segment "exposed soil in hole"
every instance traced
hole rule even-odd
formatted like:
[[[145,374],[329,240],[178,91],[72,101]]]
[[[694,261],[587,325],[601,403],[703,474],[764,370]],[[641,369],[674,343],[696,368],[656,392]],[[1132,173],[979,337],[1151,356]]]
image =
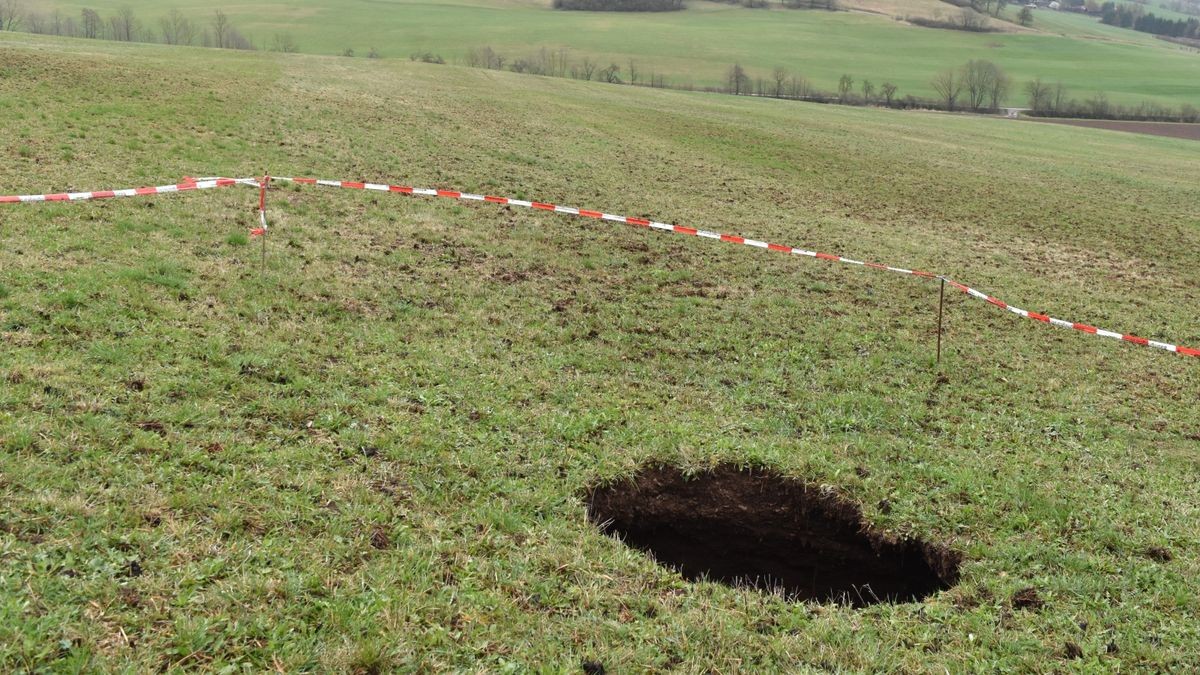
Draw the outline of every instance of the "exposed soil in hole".
[[[826,601],[862,606],[883,602],[911,602],[948,588],[957,581],[961,555],[943,546],[916,540],[897,540],[872,529],[864,521],[860,507],[845,498],[811,485],[760,470],[746,471],[727,464],[707,473],[686,477],[675,468],[645,469],[628,481],[592,489],[587,496],[589,518],[605,532],[623,540],[627,545],[652,554],[659,563],[676,568],[689,580],[703,579],[780,591],[792,599]]]

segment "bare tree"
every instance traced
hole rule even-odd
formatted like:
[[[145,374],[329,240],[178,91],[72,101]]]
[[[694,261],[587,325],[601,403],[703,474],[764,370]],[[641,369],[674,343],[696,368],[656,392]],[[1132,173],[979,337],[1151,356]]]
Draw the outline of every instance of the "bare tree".
[[[217,48],[227,48],[229,45],[230,22],[227,15],[219,9],[215,10],[210,23],[212,31],[213,46]]]
[[[559,77],[565,77],[569,66],[569,53],[567,47],[559,47],[551,56],[551,63],[554,76]]]
[[[636,60],[630,59],[628,65],[629,80],[631,84],[637,84],[640,74],[637,68]]]
[[[467,66],[476,67],[494,70],[499,70],[503,69],[506,58],[500,55],[489,46],[470,49],[467,56]]]
[[[101,16],[94,10],[85,7],[81,12],[82,37],[93,39],[98,38],[101,25]]]
[[[774,82],[774,91],[773,96],[777,98],[782,98],[784,93],[784,84],[788,77],[788,73],[786,69],[780,66],[774,68],[772,75]]]
[[[1050,86],[1042,82],[1039,76],[1025,85],[1025,90],[1028,97],[1028,104],[1034,111],[1041,112],[1050,108],[1051,94]]]
[[[987,18],[970,8],[964,7],[959,15],[958,21],[962,29],[970,31],[984,31],[987,27]]]
[[[999,70],[993,63],[985,60],[972,60],[963,66],[960,79],[967,95],[967,106],[974,111],[978,111],[985,103],[989,94],[993,89],[993,85]]]
[[[132,9],[126,6],[119,8],[109,21],[112,40],[130,42],[134,41],[136,35],[138,26],[136,18]]]
[[[740,64],[735,63],[728,71],[726,77],[727,91],[735,95],[749,94],[751,85],[750,79],[745,70]]]
[[[25,16],[24,8],[20,0],[0,0],[0,31],[16,31],[20,26]]]
[[[580,64],[580,72],[583,80],[591,80],[598,64],[594,60],[585,57]]]
[[[853,78],[848,74],[844,74],[840,77],[838,85],[839,102],[845,103],[852,89],[853,83]]]
[[[997,110],[1007,97],[1012,84],[1012,78],[998,66],[994,66],[995,70],[988,93],[989,102],[991,110]]]
[[[808,81],[801,77],[793,76],[790,77],[788,90],[790,97],[799,99],[805,97],[809,94],[810,88]]]
[[[276,33],[273,39],[273,43],[272,50],[284,53],[294,53],[298,51],[298,47],[291,33]]]
[[[889,108],[892,105],[898,86],[890,82],[884,82],[880,88],[880,92],[884,99],[885,103]]]
[[[1028,27],[1032,26],[1034,21],[1034,16],[1032,10],[1027,6],[1021,9],[1018,15],[1018,21],[1021,26]]]
[[[190,45],[195,41],[196,30],[191,20],[186,17],[179,9],[175,8],[159,20],[160,30],[164,43],[171,45]]]
[[[1056,113],[1064,110],[1067,102],[1067,88],[1062,82],[1057,82],[1052,90],[1050,99],[1051,109]]]
[[[930,83],[947,109],[952,111],[963,87],[960,76],[956,70],[950,69],[942,72],[936,75]]]
[[[865,103],[869,104],[873,101],[875,93],[875,85],[869,80],[865,79],[862,81],[861,88]]]
[[[600,79],[605,82],[613,84],[621,84],[620,72],[620,68],[617,64],[613,63],[600,71]]]

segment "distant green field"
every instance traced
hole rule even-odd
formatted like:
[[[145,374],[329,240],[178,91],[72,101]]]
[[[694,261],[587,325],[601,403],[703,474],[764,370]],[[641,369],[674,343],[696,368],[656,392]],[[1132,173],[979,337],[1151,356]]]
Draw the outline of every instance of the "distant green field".
[[[0,672],[577,672],[602,663],[607,672],[1186,672],[1200,662],[1200,511],[1200,361],[1035,323],[957,293],[948,294],[943,364],[933,366],[937,285],[910,277],[544,212],[359,191],[280,186],[268,198],[272,227],[265,270],[248,238],[258,194],[247,188],[99,202],[0,205]],[[535,198],[703,227],[948,274],[1030,309],[1169,342],[1200,344],[1200,169],[1195,142],[974,116],[891,111],[643,89],[411,63],[141,46],[14,35],[0,43],[0,194],[127,187],[210,173],[362,179]],[[584,489],[658,463],[699,471],[723,462],[770,469],[855,501],[875,528],[943,543],[964,555],[959,583],[924,600],[856,609],[685,579],[597,530],[585,517]]]
[[[811,80],[820,90],[834,90],[841,74],[899,85],[899,95],[934,96],[928,80],[939,71],[975,58],[993,59],[1021,82],[1037,77],[1066,83],[1080,99],[1103,91],[1115,102],[1134,103],[1146,99],[1174,105],[1186,102],[1200,105],[1200,55],[1135,32],[1103,26],[1093,18],[1039,10],[1036,25],[1046,24],[1049,34],[974,34],[909,26],[881,16],[847,12],[748,10],[703,2],[684,12],[649,14],[557,12],[537,3],[370,0],[302,1],[293,3],[241,3],[224,7],[239,29],[266,46],[277,32],[291,32],[303,52],[338,55],[349,47],[362,57],[374,46],[383,56],[404,58],[415,52],[433,51],[450,60],[461,60],[470,48],[488,44],[512,60],[542,48],[568,47],[573,58],[591,57],[626,68],[630,58],[635,59],[646,77],[653,70],[682,85],[719,86],[729,65],[739,61],[755,76],[767,76],[780,65]],[[58,3],[66,11],[75,12],[84,5],[107,11],[130,5],[147,24],[174,6],[197,18],[208,17],[219,4],[182,0],[103,0],[89,3]],[[1015,91],[1009,103],[1023,105],[1025,97]]]

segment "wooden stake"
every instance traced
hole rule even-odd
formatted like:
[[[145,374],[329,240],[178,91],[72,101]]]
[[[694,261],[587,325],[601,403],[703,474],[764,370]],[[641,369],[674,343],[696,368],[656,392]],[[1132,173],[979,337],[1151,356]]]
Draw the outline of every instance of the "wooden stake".
[[[937,341],[936,364],[940,365],[943,325],[944,299],[945,279],[941,278],[939,294],[938,324],[937,329]]]
[[[267,187],[270,180],[269,174],[264,173],[264,175],[260,182],[260,206],[259,210],[260,220],[260,225],[262,230],[261,243],[260,277],[265,273],[266,255],[266,241],[268,230],[265,213],[266,195]]]

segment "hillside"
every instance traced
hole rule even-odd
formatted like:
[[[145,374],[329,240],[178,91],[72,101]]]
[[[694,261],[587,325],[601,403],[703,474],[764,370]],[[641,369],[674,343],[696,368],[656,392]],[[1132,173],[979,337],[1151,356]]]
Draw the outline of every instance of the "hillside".
[[[1011,24],[1002,24],[1011,32],[980,34],[917,27],[896,20],[911,15],[952,14],[958,10],[948,4],[926,0],[914,4],[877,0],[857,0],[847,6],[861,11],[841,12],[743,9],[725,4],[693,2],[686,11],[651,14],[555,12],[546,3],[512,0],[389,0],[304,1],[283,5],[239,4],[222,7],[236,27],[263,48],[271,48],[276,36],[289,35],[302,52],[339,55],[349,49],[362,58],[373,50],[387,59],[427,52],[461,64],[471,49],[490,46],[510,62],[535,55],[540,49],[565,50],[575,64],[590,58],[601,68],[614,63],[627,81],[632,59],[644,83],[659,75],[677,86],[709,87],[723,84],[730,66],[736,62],[748,68],[752,77],[769,77],[774,67],[784,67],[821,90],[834,91],[841,75],[850,74],[859,87],[864,79],[897,84],[900,96],[933,97],[930,79],[937,73],[975,58],[996,61],[1018,81],[1009,103],[1025,104],[1018,86],[1035,77],[1064,82],[1081,101],[1102,91],[1115,103],[1135,104],[1147,99],[1176,107],[1183,103],[1200,104],[1194,83],[1200,75],[1200,57],[1189,51],[1135,32],[1100,25],[1095,19],[1039,10],[1034,31],[1017,32]],[[153,28],[169,8],[178,8],[204,28],[217,5],[178,0],[163,2],[102,0],[88,3],[38,2],[44,13],[55,7],[76,17],[82,7],[93,7],[106,16],[129,6],[144,25]]]
[[[1196,360],[1027,321],[956,292],[948,293],[943,364],[933,366],[938,285],[917,278],[540,211],[355,190],[281,185],[270,192],[266,269],[259,269],[255,190],[243,188],[73,204],[0,205],[0,669],[286,671],[484,670],[759,671],[1185,670],[1200,660],[1197,517],[1200,372]],[[945,273],[1028,308],[1175,343],[1200,344],[1200,172],[1194,146],[1177,140],[976,117],[884,111],[610,86],[445,66],[5,36],[0,46],[0,107],[11,131],[0,144],[0,195],[155,185],[201,175],[300,175],[465,190],[590,207]],[[585,489],[659,463],[700,471],[726,462],[779,472],[845,496],[881,531],[935,541],[963,555],[959,583],[922,601],[857,608],[686,580],[597,531],[585,516]]]

